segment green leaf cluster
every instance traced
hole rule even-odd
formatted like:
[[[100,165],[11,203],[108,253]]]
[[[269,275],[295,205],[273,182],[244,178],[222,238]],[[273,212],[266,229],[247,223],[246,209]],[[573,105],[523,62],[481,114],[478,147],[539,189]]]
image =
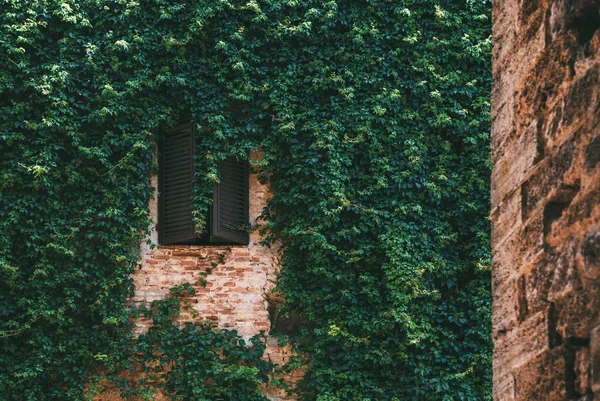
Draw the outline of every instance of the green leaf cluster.
[[[489,189],[490,1],[454,0],[280,1],[98,0],[82,2],[64,0],[0,1],[0,400],[80,400],[96,377],[129,365],[136,346],[153,347],[174,363],[192,358],[185,370],[174,370],[168,382],[192,400],[202,388],[182,385],[185,372],[197,373],[212,362],[190,357],[212,331],[160,323],[145,338],[133,339],[127,302],[133,291],[131,276],[138,261],[139,244],[147,236],[156,136],[186,115],[194,119],[198,138],[196,218],[199,229],[208,209],[218,161],[230,155],[246,158],[249,151],[263,149],[264,161],[254,167],[270,182],[274,194],[264,214],[269,241],[279,241],[283,251],[280,291],[287,301],[283,313],[300,312],[306,322],[291,339],[299,353],[307,357],[307,374],[296,390],[303,400],[490,400],[491,366],[489,262]],[[241,377],[251,387],[262,380],[263,368],[238,361],[259,351],[249,348],[234,354],[227,377]],[[239,399],[233,383],[221,393],[201,394],[208,399]],[[225,331],[221,343],[236,342]],[[173,348],[160,344],[167,337]]]
[[[163,394],[174,400],[221,400],[268,401],[262,393],[262,385],[268,381],[269,375],[273,368],[272,364],[262,359],[266,347],[261,335],[253,336],[249,345],[237,335],[236,331],[226,331],[218,329],[212,323],[187,323],[182,326],[174,323],[185,306],[185,297],[194,295],[194,290],[189,284],[172,289],[171,296],[165,300],[154,301],[149,309],[144,310],[144,317],[152,320],[153,324],[148,331],[138,338],[133,350],[138,356],[136,369],[129,373],[130,377],[134,374],[142,378],[128,391],[124,391],[125,395],[151,394],[159,389]]]

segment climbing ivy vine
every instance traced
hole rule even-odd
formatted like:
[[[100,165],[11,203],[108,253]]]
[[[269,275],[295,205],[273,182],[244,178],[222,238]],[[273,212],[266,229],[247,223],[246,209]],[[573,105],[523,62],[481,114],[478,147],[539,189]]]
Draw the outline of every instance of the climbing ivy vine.
[[[491,360],[489,273],[489,186],[490,1],[456,0],[281,1],[97,0],[0,0],[0,400],[81,400],[104,378],[119,379],[122,370],[133,363],[162,363],[154,358],[160,353],[170,367],[189,357],[189,347],[211,349],[210,361],[199,359],[160,379],[174,399],[240,400],[242,382],[249,400],[264,399],[259,390],[268,370],[256,357],[261,347],[241,345],[234,333],[216,331],[206,326],[178,327],[166,322],[177,313],[155,314],[156,327],[145,336],[133,337],[129,303],[140,244],[147,234],[156,136],[186,114],[196,122],[198,136],[197,189],[194,199],[199,227],[207,209],[217,162],[232,154],[244,158],[250,150],[263,149],[264,161],[255,167],[270,183],[274,195],[264,213],[267,241],[279,241],[283,249],[282,275],[277,289],[286,300],[282,313],[299,313],[305,323],[290,338],[307,372],[295,390],[303,400],[490,400]],[[207,390],[215,381],[216,370],[206,369],[206,362],[222,373],[218,391]],[[199,379],[184,385],[178,372],[191,372]],[[127,382],[123,392],[136,392]]]

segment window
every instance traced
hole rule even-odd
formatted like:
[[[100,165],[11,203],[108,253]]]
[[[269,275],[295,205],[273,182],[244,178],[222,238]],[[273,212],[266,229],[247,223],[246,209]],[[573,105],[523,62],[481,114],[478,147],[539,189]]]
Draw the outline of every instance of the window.
[[[158,223],[159,243],[165,244],[249,244],[249,235],[247,230],[249,219],[249,174],[247,161],[239,161],[231,156],[218,165],[219,182],[214,184],[212,197],[213,203],[207,219],[206,232],[196,235],[192,218],[193,205],[192,201],[195,169],[194,154],[196,147],[192,123],[188,122],[179,125],[166,132],[159,145],[160,174],[159,179],[159,219]]]

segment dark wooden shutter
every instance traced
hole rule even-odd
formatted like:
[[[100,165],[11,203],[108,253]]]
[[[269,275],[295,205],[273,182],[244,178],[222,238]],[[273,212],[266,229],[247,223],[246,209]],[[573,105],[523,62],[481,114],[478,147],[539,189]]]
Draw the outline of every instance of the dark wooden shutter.
[[[163,244],[174,244],[194,241],[196,237],[194,224],[192,218],[192,202],[194,175],[194,154],[195,144],[191,122],[179,125],[167,132],[160,145],[160,163],[161,171],[159,185],[159,242]]]
[[[249,222],[249,178],[248,163],[245,161],[238,161],[234,158],[230,157],[218,164],[218,170],[220,182],[214,185],[211,232],[212,241],[216,243],[224,243],[249,244],[249,235],[247,230]]]

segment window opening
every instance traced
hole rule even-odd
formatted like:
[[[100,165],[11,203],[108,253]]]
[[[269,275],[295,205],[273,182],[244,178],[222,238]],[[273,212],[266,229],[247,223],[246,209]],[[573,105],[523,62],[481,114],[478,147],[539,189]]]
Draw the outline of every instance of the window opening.
[[[207,222],[205,232],[197,235],[193,219],[193,204],[192,199],[194,188],[196,143],[192,122],[185,122],[165,132],[159,143],[159,161],[160,165],[159,188],[159,242],[166,245],[185,244],[211,245],[228,244],[249,244],[248,228],[249,216],[249,171],[247,161],[240,161],[230,156],[218,164],[219,182],[213,185],[212,206],[206,218]]]

